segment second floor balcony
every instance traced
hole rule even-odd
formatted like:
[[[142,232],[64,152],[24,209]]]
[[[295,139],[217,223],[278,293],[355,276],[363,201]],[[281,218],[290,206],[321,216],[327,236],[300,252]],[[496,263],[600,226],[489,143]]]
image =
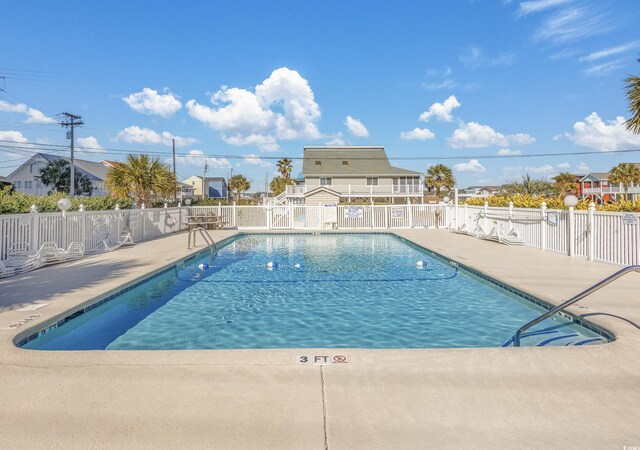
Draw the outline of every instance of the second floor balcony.
[[[419,185],[387,185],[381,186],[349,185],[332,185],[321,186],[339,193],[345,197],[385,197],[394,196],[423,195],[424,189]],[[302,197],[307,192],[319,187],[317,186],[298,185],[294,186],[287,186],[286,193],[286,197]]]

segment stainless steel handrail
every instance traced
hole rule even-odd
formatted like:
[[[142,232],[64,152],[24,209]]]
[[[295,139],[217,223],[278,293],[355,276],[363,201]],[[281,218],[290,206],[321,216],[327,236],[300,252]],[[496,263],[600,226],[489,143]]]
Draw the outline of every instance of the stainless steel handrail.
[[[526,330],[531,327],[551,316],[589,295],[607,285],[626,274],[632,272],[640,272],[640,265],[632,265],[624,268],[606,278],[554,308],[550,310],[519,328],[513,337],[514,347],[519,347],[521,334]]]
[[[191,249],[191,238],[193,234],[193,245],[195,248],[196,242],[196,232],[199,232],[205,242],[209,247],[212,252],[218,250],[213,240],[206,230],[202,227],[197,227],[189,230],[188,241],[188,245],[187,249]]]

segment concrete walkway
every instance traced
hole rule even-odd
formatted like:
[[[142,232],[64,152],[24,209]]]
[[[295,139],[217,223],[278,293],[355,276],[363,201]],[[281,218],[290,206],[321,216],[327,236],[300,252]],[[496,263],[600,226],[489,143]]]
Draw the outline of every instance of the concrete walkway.
[[[640,446],[640,309],[640,274],[631,274],[575,305],[575,314],[591,314],[590,319],[614,332],[619,339],[606,345],[580,347],[392,350],[340,349],[348,363],[320,365],[312,363],[339,353],[331,349],[236,350],[230,351],[103,351],[67,352],[27,351],[15,347],[12,342],[67,311],[188,255],[184,233],[0,281],[0,448],[253,448],[257,449],[484,448],[620,449]],[[404,230],[397,234],[556,304],[616,271],[618,266],[598,264],[528,248],[513,248],[439,230]],[[233,235],[234,231],[211,232],[217,241]],[[37,315],[20,327],[9,327]],[[300,363],[304,355],[310,362]]]

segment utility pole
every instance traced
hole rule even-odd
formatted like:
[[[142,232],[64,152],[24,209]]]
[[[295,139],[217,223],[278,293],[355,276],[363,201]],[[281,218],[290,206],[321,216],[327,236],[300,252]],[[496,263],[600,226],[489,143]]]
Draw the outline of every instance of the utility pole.
[[[173,170],[174,180],[176,185],[174,189],[174,203],[178,204],[177,203],[177,189],[178,183],[177,185],[176,168],[176,164],[175,143],[175,138],[172,139],[173,155]]]
[[[202,197],[204,200],[205,196],[206,176],[208,166],[207,165],[207,160],[205,157],[205,162],[204,169],[202,185]]]
[[[68,120],[60,123],[61,126],[66,127],[70,129],[68,136],[70,140],[70,189],[69,196],[71,197],[75,196],[75,177],[74,154],[74,127],[85,124],[81,120],[81,116],[71,114],[67,112],[64,112],[60,114],[66,116]]]

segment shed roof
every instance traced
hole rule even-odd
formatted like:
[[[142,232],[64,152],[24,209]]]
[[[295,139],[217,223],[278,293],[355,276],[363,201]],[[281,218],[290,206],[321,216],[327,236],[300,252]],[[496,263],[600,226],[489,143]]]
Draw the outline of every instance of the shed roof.
[[[355,175],[366,176],[419,176],[423,173],[395,167],[391,165],[383,147],[351,147],[304,147],[304,158],[302,171],[305,177],[314,176],[351,176]]]

